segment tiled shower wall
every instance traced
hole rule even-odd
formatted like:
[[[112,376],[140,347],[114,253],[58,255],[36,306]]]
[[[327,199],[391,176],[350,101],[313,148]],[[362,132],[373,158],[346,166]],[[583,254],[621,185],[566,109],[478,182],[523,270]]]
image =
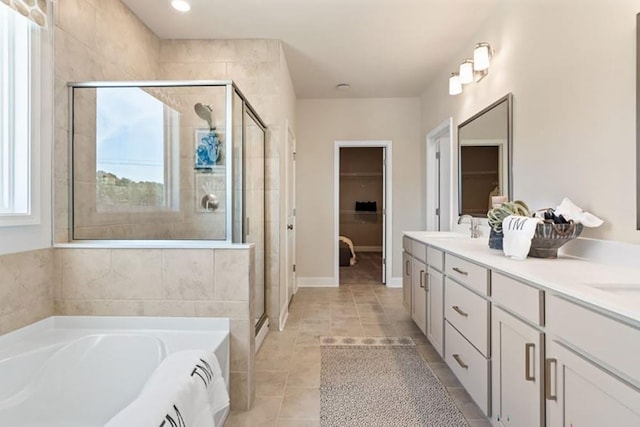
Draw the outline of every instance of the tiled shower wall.
[[[54,299],[56,314],[79,315],[181,316],[196,317],[230,317],[231,337],[230,381],[232,408],[246,409],[251,406],[254,393],[254,359],[255,350],[254,327],[250,297],[254,278],[253,271],[254,248],[215,249],[104,249],[66,248],[56,250],[59,254],[59,266],[56,270]]]
[[[54,249],[45,249],[12,254],[0,256],[0,335],[9,332],[47,317],[53,315],[53,293],[52,278],[55,274]]]

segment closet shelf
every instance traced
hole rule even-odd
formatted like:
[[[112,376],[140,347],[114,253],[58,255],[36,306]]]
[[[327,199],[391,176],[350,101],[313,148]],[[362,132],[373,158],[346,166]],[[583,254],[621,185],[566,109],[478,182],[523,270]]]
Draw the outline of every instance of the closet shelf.
[[[382,172],[345,172],[340,174],[341,177],[382,177]]]

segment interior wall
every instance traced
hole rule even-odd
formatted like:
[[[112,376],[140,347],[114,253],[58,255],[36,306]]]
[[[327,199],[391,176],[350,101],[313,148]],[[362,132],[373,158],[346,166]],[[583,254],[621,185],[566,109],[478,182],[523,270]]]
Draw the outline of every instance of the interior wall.
[[[332,283],[334,272],[334,253],[338,244],[334,228],[334,144],[336,140],[392,140],[393,239],[389,248],[393,258],[392,274],[395,279],[401,277],[401,231],[421,229],[424,222],[421,191],[423,178],[421,171],[422,158],[416,155],[422,144],[420,129],[420,98],[359,99],[302,99],[297,101],[296,113],[297,127],[297,243],[297,268],[299,283],[308,285]]]
[[[514,198],[524,200],[534,209],[557,206],[563,197],[567,196],[584,209],[601,217],[606,223],[598,229],[584,229],[582,237],[640,243],[640,232],[636,231],[635,182],[636,170],[635,141],[635,47],[637,0],[603,1],[560,0],[536,2],[504,2],[468,45],[468,49],[452,55],[452,61],[430,85],[422,96],[423,106],[422,129],[426,133],[447,117],[452,116],[455,126],[509,92],[513,92],[513,160]],[[488,41],[496,51],[488,76],[479,83],[465,86],[461,95],[449,96],[447,92],[450,72],[458,67],[461,60],[471,55],[475,42]]]

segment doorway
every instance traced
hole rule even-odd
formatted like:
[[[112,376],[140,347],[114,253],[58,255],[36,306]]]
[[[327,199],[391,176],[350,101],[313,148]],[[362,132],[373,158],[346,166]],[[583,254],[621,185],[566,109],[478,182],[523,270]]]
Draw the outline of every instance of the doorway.
[[[335,278],[338,285],[385,285],[388,281],[388,272],[386,266],[391,264],[388,257],[387,242],[391,241],[389,234],[390,228],[389,192],[390,142],[369,141],[336,142],[335,175],[336,201],[335,205],[336,267]]]

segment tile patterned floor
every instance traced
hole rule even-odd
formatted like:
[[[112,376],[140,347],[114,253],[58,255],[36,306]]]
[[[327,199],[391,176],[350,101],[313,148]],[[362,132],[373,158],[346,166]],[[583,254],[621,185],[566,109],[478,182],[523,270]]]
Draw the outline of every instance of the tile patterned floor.
[[[357,263],[352,266],[344,266],[339,267],[339,278],[341,286],[348,285],[382,285],[382,252],[357,252]]]
[[[390,289],[380,285],[351,285],[338,288],[301,288],[294,298],[285,330],[281,332],[270,331],[256,357],[256,398],[254,408],[250,411],[231,411],[225,427],[318,427],[320,406],[320,349],[318,335],[365,336],[412,336],[422,356],[440,379],[472,427],[489,427],[490,424],[434,349],[412,321],[402,306],[402,289]]]

